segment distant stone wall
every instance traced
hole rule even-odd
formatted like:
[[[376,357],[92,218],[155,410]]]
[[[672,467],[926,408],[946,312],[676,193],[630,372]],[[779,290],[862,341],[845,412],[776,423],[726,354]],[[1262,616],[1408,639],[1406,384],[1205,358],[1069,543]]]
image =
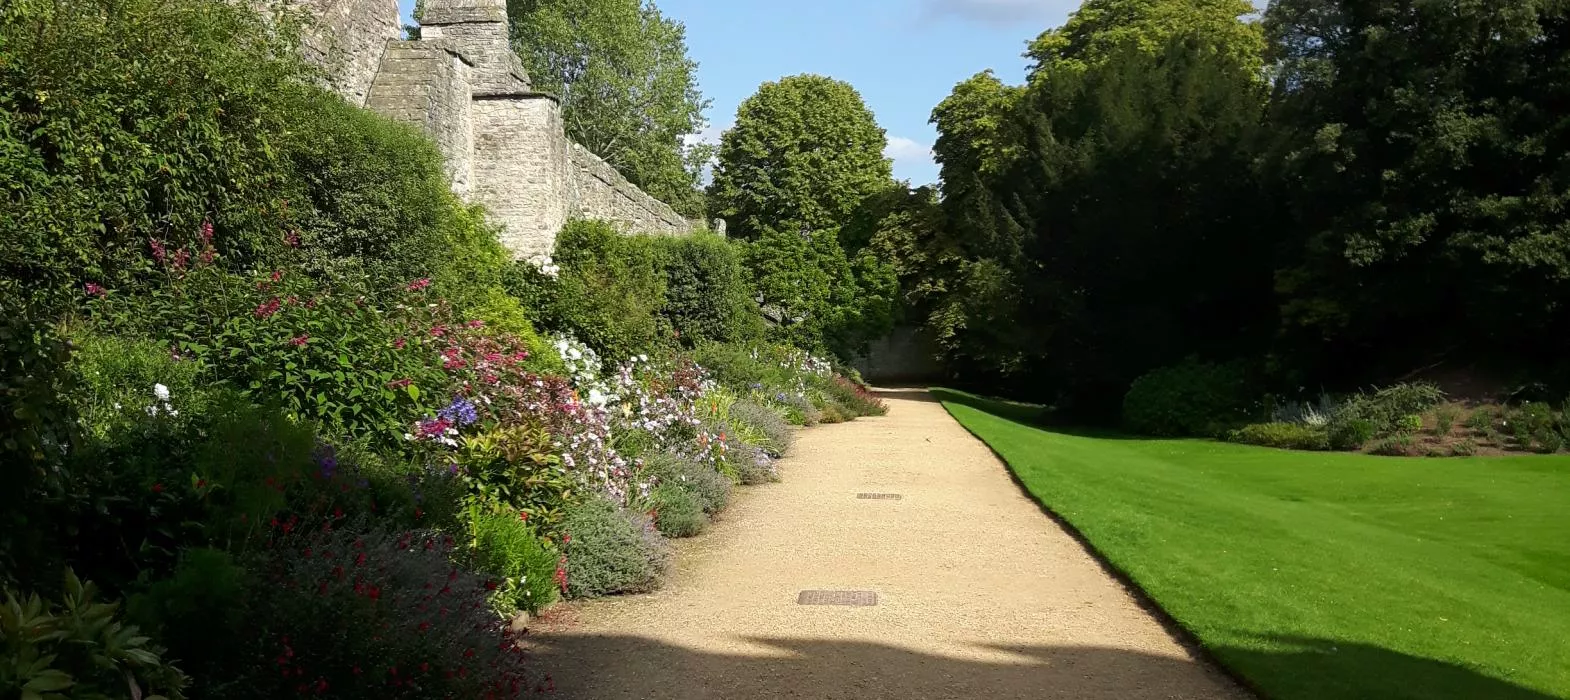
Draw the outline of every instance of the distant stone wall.
[[[867,352],[853,362],[853,366],[860,372],[865,380],[872,382],[908,382],[938,379],[943,375],[943,368],[936,358],[937,348],[918,327],[902,326],[896,328],[887,336],[872,343]]]
[[[639,190],[600,158],[567,138],[558,99],[535,91],[510,43],[505,0],[426,0],[422,10],[420,40],[402,40],[396,0],[294,0],[318,18],[306,39],[307,54],[327,67],[331,83],[347,100],[423,130],[440,148],[453,190],[467,200],[484,205],[494,221],[502,225],[501,242],[519,259],[551,253],[559,230],[571,218],[604,219],[631,233],[680,234],[697,228],[667,205]]]
[[[582,146],[574,143],[569,149],[573,170],[572,215],[577,218],[605,220],[625,231],[649,234],[678,234],[691,232],[693,225],[667,204],[647,194],[626,180],[616,169]]]

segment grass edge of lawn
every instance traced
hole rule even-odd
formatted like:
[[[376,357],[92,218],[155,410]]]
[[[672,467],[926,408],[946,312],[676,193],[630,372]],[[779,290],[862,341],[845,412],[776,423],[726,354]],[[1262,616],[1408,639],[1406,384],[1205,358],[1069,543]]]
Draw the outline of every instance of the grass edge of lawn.
[[[1002,413],[994,413],[974,404],[979,403],[1018,407],[1029,406],[1023,403],[985,397],[945,387],[933,386],[926,388],[954,422],[984,446],[1005,467],[1005,471],[1015,487],[1045,515],[1062,529],[1085,551],[1101,570],[1114,579],[1130,596],[1139,608],[1147,613],[1182,646],[1204,662],[1206,672],[1218,674],[1256,698],[1268,697],[1256,684],[1220,660],[1200,638],[1159,605],[1157,601],[1135,582],[1130,574],[1114,564],[1078,527],[1050,507],[1025,484],[1012,464],[990,443],[955,414],[950,404],[965,406],[999,419],[1038,429],[1044,426],[1030,424]],[[955,401],[945,397],[959,395],[970,401]]]

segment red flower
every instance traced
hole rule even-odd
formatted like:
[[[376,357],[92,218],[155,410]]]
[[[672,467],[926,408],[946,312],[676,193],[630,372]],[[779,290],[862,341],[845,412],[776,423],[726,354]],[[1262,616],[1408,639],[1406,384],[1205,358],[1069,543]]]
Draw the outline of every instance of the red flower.
[[[283,278],[284,272],[280,269],[278,270],[274,270],[271,274],[271,280],[274,282],[279,282]]]
[[[302,347],[308,343],[309,339],[309,334],[291,338],[290,344],[295,347]]]
[[[106,294],[106,290],[101,286],[92,282],[88,282],[85,286],[85,290],[88,295],[101,297]]]
[[[498,584],[494,581],[486,581],[484,585],[487,591],[494,591],[498,589]]]
[[[409,291],[418,291],[429,287],[431,283],[428,278],[422,278],[409,283],[406,288]]]
[[[405,338],[397,338],[394,343],[394,347],[397,349],[403,349],[406,345],[407,342]]]
[[[152,493],[162,493],[164,490],[164,486],[160,483],[156,483],[151,487]]]
[[[196,488],[203,488],[206,486],[207,482],[205,479],[199,479],[196,484]]]
[[[519,515],[520,520],[527,521],[528,517],[528,512],[521,511]]]

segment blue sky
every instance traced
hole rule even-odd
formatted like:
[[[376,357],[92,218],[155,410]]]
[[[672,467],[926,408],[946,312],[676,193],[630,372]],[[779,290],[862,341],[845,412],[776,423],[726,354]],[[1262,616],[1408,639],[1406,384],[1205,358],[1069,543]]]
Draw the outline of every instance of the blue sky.
[[[936,134],[927,122],[933,107],[950,92],[954,84],[984,69],[993,67],[1001,78],[1013,84],[1022,80],[1024,44],[1043,30],[1061,24],[1079,0],[700,0],[655,0],[666,15],[686,24],[690,55],[699,63],[700,88],[714,102],[707,115],[712,125],[701,137],[711,140],[732,123],[737,105],[766,81],[801,73],[818,73],[847,81],[858,89],[887,132],[896,176],[918,185],[937,181],[937,171],[928,150]]]

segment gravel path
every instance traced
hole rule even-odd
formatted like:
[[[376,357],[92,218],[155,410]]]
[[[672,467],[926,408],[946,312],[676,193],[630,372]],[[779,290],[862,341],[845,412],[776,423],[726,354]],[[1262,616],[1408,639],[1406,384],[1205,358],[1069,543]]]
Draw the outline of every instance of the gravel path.
[[[561,606],[532,630],[539,664],[555,677],[561,697],[579,700],[634,698],[737,699],[1105,698],[1111,700],[1248,697],[1189,653],[1071,538],[1019,491],[1000,462],[923,391],[888,391],[889,415],[803,431],[792,455],[781,463],[784,482],[745,490],[708,534],[680,544],[677,573],[661,593]],[[875,591],[878,604],[867,607],[797,605],[800,590]],[[900,493],[901,500],[858,500],[868,493]]]

